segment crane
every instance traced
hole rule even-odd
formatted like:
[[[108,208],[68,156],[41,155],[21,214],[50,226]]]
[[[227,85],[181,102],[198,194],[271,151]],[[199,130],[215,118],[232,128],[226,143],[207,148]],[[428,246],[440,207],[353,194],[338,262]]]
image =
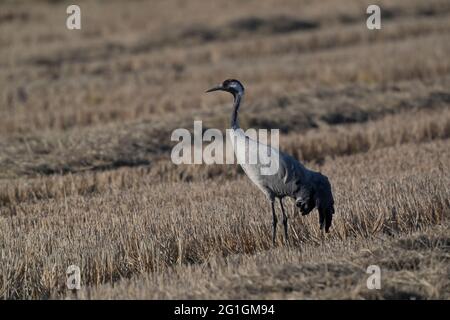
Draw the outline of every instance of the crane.
[[[272,214],[272,241],[275,246],[278,219],[275,210],[275,199],[279,198],[282,214],[285,238],[288,243],[288,219],[283,204],[283,197],[292,197],[303,215],[309,214],[314,208],[318,208],[320,229],[329,232],[334,212],[334,201],[330,182],[328,178],[319,172],[308,169],[293,157],[280,151],[273,147],[269,147],[247,136],[239,126],[238,114],[245,90],[241,82],[235,79],[229,79],[205,92],[224,91],[232,94],[234,98],[230,132],[233,148],[239,164],[250,179],[266,196],[270,202]],[[261,174],[262,164],[258,162],[254,163],[248,163],[249,154],[255,154],[259,148],[269,148],[272,157],[277,163],[277,171],[272,174]]]

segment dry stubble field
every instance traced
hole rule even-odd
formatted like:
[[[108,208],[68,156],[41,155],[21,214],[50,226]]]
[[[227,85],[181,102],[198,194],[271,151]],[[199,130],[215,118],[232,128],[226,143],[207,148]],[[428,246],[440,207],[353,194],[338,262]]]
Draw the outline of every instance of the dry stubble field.
[[[365,26],[365,9],[370,1],[314,1],[272,0],[186,1],[79,1],[82,11],[82,31],[68,31],[65,27],[67,1],[1,1],[0,8],[0,297],[7,299],[81,298],[86,299],[125,298],[257,298],[450,299],[449,245],[450,173],[450,3],[444,0],[422,1],[416,0],[378,1],[382,8],[382,31],[368,31]],[[285,245],[280,233],[277,246],[271,246],[271,217],[267,201],[235,165],[174,166],[170,161],[171,131],[180,127],[192,129],[194,120],[203,120],[204,127],[226,129],[229,120],[230,96],[223,94],[205,96],[204,90],[228,77],[238,78],[246,85],[247,97],[240,114],[243,128],[280,128],[280,147],[331,178],[337,210],[330,234],[319,232],[317,212],[301,218],[289,202],[291,246]],[[66,268],[73,264],[81,267],[82,289],[76,293],[66,290]],[[379,264],[382,274],[382,290],[366,289],[366,267]]]

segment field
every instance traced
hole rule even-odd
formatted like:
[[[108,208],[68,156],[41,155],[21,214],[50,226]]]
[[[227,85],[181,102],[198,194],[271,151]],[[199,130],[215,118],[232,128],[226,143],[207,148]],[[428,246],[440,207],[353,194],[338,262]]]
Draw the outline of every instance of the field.
[[[66,25],[68,1],[0,1],[0,296],[4,299],[229,299],[450,299],[450,3],[446,0],[411,0],[377,1],[382,10],[382,30],[367,30],[365,10],[372,1],[310,1],[279,0],[175,1],[77,1],[82,11],[82,30],[67,30]],[[279,231],[275,247],[271,240],[271,216],[269,202],[236,165],[174,165],[171,161],[171,132],[178,127],[193,130],[193,120],[203,120],[203,128],[227,129],[231,110],[231,96],[224,94],[205,95],[204,91],[227,78],[238,78],[246,87],[246,97],[240,113],[242,128],[280,128],[280,148],[330,178],[333,188],[336,212],[330,234],[320,232],[316,210],[306,217],[298,214],[293,201],[287,201],[291,242],[287,244]],[[72,264],[81,269],[81,290],[68,290],[66,270]],[[370,264],[381,268],[381,290],[369,290],[366,284]]]

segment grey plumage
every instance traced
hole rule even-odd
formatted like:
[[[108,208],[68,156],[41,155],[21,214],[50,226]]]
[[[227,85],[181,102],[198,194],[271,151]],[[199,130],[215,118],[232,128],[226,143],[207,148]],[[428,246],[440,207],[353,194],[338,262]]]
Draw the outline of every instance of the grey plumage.
[[[278,154],[278,171],[272,175],[261,175],[261,163],[253,164],[241,163],[242,168],[249,177],[265,194],[271,203],[273,230],[272,239],[275,245],[277,223],[278,221],[275,210],[275,198],[279,199],[282,212],[285,237],[288,241],[288,219],[282,202],[284,197],[290,197],[294,199],[297,207],[299,208],[303,216],[309,214],[314,208],[318,208],[320,228],[328,232],[331,225],[334,212],[334,201],[330,183],[327,177],[318,172],[313,171],[306,168],[299,162],[295,158],[276,149],[270,148],[273,153]],[[244,93],[244,87],[238,80],[228,79],[221,84],[208,90],[207,92],[219,90],[228,92],[232,94],[234,98],[234,105],[231,122],[231,126],[235,134],[239,135],[238,112]],[[255,143],[246,145],[246,152],[258,143],[258,147],[264,146],[244,135],[246,141],[254,142]]]

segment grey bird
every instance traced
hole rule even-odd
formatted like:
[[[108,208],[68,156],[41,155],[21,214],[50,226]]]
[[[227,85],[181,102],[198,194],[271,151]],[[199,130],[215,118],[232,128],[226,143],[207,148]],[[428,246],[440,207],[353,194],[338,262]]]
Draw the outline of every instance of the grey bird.
[[[233,95],[234,99],[230,133],[232,137],[233,147],[237,158],[248,159],[248,153],[257,152],[253,150],[262,146],[269,148],[271,153],[276,156],[277,166],[277,171],[273,174],[268,175],[261,174],[261,163],[250,164],[245,161],[240,161],[241,166],[246,174],[251,180],[266,196],[270,201],[272,213],[272,224],[273,228],[272,239],[274,246],[276,242],[277,218],[275,210],[275,199],[278,198],[281,206],[285,238],[288,242],[288,218],[284,210],[283,201],[283,197],[290,197],[294,199],[296,205],[300,210],[303,216],[309,214],[314,208],[318,208],[320,229],[324,229],[327,233],[331,227],[334,211],[334,201],[331,186],[327,177],[319,172],[312,171],[303,166],[301,163],[291,156],[282,152],[277,149],[260,143],[246,136],[240,128],[238,121],[238,112],[245,92],[244,87],[240,81],[233,79],[227,79],[223,83],[208,90],[205,92],[219,91],[217,90],[228,92]],[[244,146],[245,154],[237,150],[240,142]]]

